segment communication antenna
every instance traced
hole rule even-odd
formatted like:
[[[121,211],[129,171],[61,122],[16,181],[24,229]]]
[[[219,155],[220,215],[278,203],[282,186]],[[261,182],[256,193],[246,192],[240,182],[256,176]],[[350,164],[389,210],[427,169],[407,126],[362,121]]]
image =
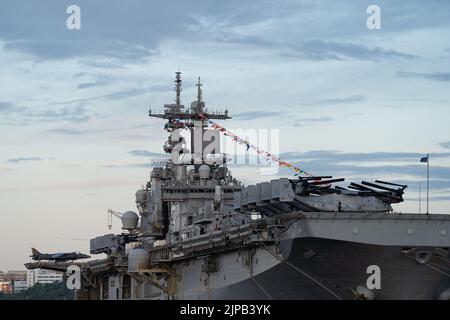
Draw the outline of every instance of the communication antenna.
[[[198,77],[198,83],[196,85],[198,88],[197,97],[197,101],[199,105],[202,101],[202,91],[201,86],[202,88],[202,83],[200,81],[200,77]]]
[[[174,73],[176,74],[176,77],[175,83],[176,99],[176,104],[179,108],[181,104],[181,95],[182,87],[181,72],[179,71]]]

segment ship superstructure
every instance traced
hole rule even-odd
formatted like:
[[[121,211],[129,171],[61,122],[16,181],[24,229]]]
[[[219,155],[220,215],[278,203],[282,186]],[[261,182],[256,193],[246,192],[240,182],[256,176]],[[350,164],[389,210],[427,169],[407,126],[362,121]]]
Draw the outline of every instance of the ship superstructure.
[[[78,299],[326,299],[438,299],[450,297],[450,265],[449,261],[450,231],[450,215],[426,215],[394,213],[391,205],[403,201],[402,197],[406,186],[383,181],[351,183],[347,189],[334,184],[344,181],[330,176],[302,176],[291,178],[282,178],[246,186],[233,177],[227,166],[227,156],[220,152],[220,131],[208,126],[208,119],[225,120],[230,118],[227,110],[222,111],[209,109],[203,100],[202,85],[199,78],[197,85],[197,98],[186,108],[181,102],[182,83],[181,73],[177,71],[175,82],[176,99],[174,103],[165,105],[162,111],[150,110],[149,116],[166,120],[164,128],[169,135],[162,149],[171,156],[162,166],[153,167],[146,186],[136,192],[137,213],[130,211],[123,213],[110,211],[122,220],[124,232],[120,234],[108,234],[91,240],[91,254],[106,254],[107,258],[77,264],[82,270],[82,286],[76,293]],[[43,268],[64,270],[69,263],[28,263],[27,268]],[[367,280],[372,269],[381,273],[380,283],[369,284]],[[181,134],[184,129],[189,131],[189,141]]]

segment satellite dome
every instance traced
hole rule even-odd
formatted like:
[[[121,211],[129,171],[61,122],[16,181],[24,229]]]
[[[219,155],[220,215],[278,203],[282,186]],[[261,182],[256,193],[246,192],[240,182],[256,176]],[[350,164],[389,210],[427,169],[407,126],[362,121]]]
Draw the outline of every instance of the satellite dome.
[[[198,170],[199,174],[199,177],[202,179],[208,179],[210,175],[210,167],[207,165],[204,164],[200,166]]]
[[[150,256],[149,252],[141,248],[136,248],[132,250],[131,250],[128,256],[128,272],[138,272],[141,270],[145,269],[149,269],[150,263]]]
[[[135,196],[136,198],[136,202],[139,203],[144,203],[147,199],[147,194],[145,190],[141,189],[137,191],[136,192]]]
[[[137,226],[139,219],[138,214],[132,211],[128,211],[124,213],[123,214],[121,218],[122,222],[122,229],[131,231],[137,228]]]

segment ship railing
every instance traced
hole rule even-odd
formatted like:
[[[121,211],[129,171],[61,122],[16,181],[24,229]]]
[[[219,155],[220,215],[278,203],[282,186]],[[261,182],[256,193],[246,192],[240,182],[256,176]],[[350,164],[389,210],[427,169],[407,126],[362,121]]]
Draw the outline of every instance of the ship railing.
[[[228,110],[226,109],[211,109],[205,108],[204,111],[205,114],[212,115],[226,115],[228,114]]]
[[[211,233],[200,235],[195,237],[191,237],[180,242],[175,246],[167,245],[151,250],[151,259],[153,263],[175,259],[185,258],[201,252],[206,252],[210,250],[226,250],[250,244],[254,242],[254,231],[261,227],[260,224],[250,223],[221,230],[217,230]],[[267,239],[267,235],[266,235],[260,239]]]
[[[204,248],[208,248],[218,247],[226,245],[228,240],[234,240],[243,239],[249,236],[253,233],[252,226],[248,223],[247,225],[237,226],[223,230],[218,230],[208,234],[201,235],[184,240],[180,243],[181,249],[187,251],[191,250],[195,250],[202,247]]]
[[[166,245],[167,246],[163,246],[156,248],[158,249],[153,250],[150,252],[152,261],[169,260],[171,257],[170,250],[168,246]]]
[[[109,258],[105,258],[107,259],[95,260],[88,262],[88,267],[90,271],[94,273],[96,272],[100,272],[105,271],[109,269],[113,266],[113,261]]]
[[[430,214],[408,213],[401,213],[379,212],[357,212],[359,211],[352,212],[301,212],[301,216],[300,214],[299,217],[310,220],[321,220],[321,219],[325,220],[330,219],[335,220],[339,219],[350,220],[354,219],[375,220],[398,220],[421,221],[431,221],[442,222],[450,220],[450,215],[446,214]]]

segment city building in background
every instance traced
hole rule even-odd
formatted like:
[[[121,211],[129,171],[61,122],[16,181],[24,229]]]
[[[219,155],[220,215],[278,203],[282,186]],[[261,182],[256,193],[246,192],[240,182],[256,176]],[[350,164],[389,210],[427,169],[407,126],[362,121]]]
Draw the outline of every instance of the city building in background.
[[[4,274],[4,280],[7,281],[11,281],[20,280],[18,281],[25,280],[26,282],[27,275],[27,271],[18,271],[12,270],[2,274]]]
[[[16,294],[20,292],[24,291],[33,286],[37,283],[46,284],[60,282],[63,280],[63,273],[59,272],[37,269],[36,270],[22,271],[0,271],[0,292],[6,294]]]
[[[13,280],[10,282],[12,285],[12,293],[15,294],[19,293],[20,292],[24,291],[28,289],[27,282],[26,280]]]
[[[54,271],[38,269],[34,269],[36,270],[28,270],[26,279],[27,283],[27,287],[31,287],[37,283],[46,284],[50,283],[61,282],[63,279],[63,273]]]
[[[12,293],[12,286],[10,281],[0,281],[0,291],[1,293],[10,294]]]
[[[14,271],[0,272],[0,292],[7,294],[14,294],[25,290],[28,288],[27,283],[27,271],[18,271],[12,270]]]

